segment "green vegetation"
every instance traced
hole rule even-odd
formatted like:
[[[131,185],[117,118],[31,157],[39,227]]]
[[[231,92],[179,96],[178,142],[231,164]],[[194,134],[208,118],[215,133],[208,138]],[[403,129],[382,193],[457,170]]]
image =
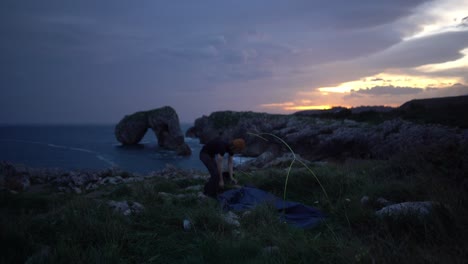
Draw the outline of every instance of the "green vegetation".
[[[1,212],[0,234],[4,247],[0,259],[1,263],[21,263],[28,259],[33,263],[288,263],[463,263],[468,253],[468,231],[465,226],[468,221],[467,193],[455,175],[463,175],[464,166],[454,163],[445,163],[443,155],[434,161],[415,159],[409,160],[404,154],[389,161],[357,161],[344,164],[330,164],[310,167],[329,196],[324,193],[317,180],[308,169],[294,166],[290,169],[287,189],[287,199],[297,201],[317,207],[327,213],[328,219],[324,224],[309,230],[296,229],[278,221],[278,213],[267,205],[259,206],[249,214],[240,216],[240,227],[236,228],[223,221],[223,213],[216,202],[212,199],[200,200],[194,195],[181,198],[167,199],[158,193],[186,194],[195,191],[188,191],[186,187],[204,184],[203,180],[190,179],[172,180],[157,178],[129,185],[107,186],[105,194],[98,196],[39,193],[25,193],[13,194],[3,191],[0,196]],[[421,221],[410,218],[397,221],[376,218],[374,208],[362,206],[360,200],[365,194],[374,200],[380,196],[395,202],[428,200],[437,201],[446,205],[434,211],[429,219]],[[287,166],[237,174],[241,183],[254,185],[281,197],[284,193]],[[111,210],[105,203],[110,200],[139,202],[145,206],[143,213],[126,217]],[[182,223],[185,218],[192,222],[192,228],[185,232]],[[45,247],[47,254],[39,254]]]

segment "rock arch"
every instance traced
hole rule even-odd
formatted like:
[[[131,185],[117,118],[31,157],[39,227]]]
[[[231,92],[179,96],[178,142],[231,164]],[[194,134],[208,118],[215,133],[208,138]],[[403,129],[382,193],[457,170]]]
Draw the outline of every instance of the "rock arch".
[[[139,143],[150,128],[153,131],[158,141],[158,145],[166,149],[172,150],[176,151],[178,155],[190,155],[191,151],[187,144],[185,143],[183,134],[180,125],[178,116],[176,112],[172,107],[165,106],[153,110],[137,112],[133,114],[125,116],[115,127],[115,135],[117,140],[124,145],[134,145]]]

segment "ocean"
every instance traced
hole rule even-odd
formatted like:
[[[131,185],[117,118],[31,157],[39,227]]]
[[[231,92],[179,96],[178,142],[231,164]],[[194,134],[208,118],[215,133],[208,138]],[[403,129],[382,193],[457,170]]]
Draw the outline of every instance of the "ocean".
[[[137,147],[124,147],[114,138],[114,125],[24,125],[12,126],[2,125],[0,129],[0,161],[6,161],[16,164],[22,164],[30,167],[41,168],[60,168],[73,170],[82,169],[101,169],[116,167],[131,172],[146,173],[163,169],[169,164],[186,169],[195,169],[206,171],[205,167],[198,158],[198,154],[202,146],[198,139],[184,138],[192,151],[192,155],[188,157],[177,156],[173,151],[169,151],[159,148],[156,137],[150,128]],[[183,134],[189,128],[191,124],[181,124]]]

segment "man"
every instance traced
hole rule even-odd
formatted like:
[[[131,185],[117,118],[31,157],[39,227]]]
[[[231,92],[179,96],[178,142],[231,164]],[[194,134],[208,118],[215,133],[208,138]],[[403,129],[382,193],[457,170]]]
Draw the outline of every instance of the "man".
[[[245,147],[245,141],[239,138],[235,139],[231,142],[227,142],[219,138],[210,141],[205,144],[200,152],[200,159],[206,167],[210,173],[210,177],[209,181],[205,184],[204,189],[204,194],[210,196],[214,198],[217,196],[219,190],[224,188],[223,169],[223,158],[226,152],[229,154],[228,161],[228,168],[229,178],[232,183],[237,184],[237,181],[233,177],[233,155],[236,153],[240,153]]]

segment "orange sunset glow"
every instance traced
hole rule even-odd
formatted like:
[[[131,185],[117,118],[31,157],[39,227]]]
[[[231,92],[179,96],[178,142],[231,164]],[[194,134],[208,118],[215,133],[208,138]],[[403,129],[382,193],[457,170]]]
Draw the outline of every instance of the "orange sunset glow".
[[[414,15],[399,22],[403,24],[417,21],[418,17],[424,15],[431,18],[421,21],[416,30],[405,32],[403,36],[399,42],[377,52],[362,57],[358,56],[350,60],[337,61],[305,68],[304,72],[310,71],[310,79],[309,84],[301,84],[297,87],[289,87],[293,92],[286,102],[261,103],[260,108],[270,111],[288,112],[313,109],[328,109],[333,106],[354,107],[368,105],[376,105],[397,107],[410,99],[461,95],[468,94],[468,86],[466,86],[468,75],[468,19],[466,9],[460,7],[467,5],[466,1],[449,2],[445,1],[439,1],[423,7]],[[330,74],[332,77],[315,84],[325,74]],[[447,42],[448,37],[458,38],[460,40]],[[443,48],[450,44],[454,50],[449,51]]]

